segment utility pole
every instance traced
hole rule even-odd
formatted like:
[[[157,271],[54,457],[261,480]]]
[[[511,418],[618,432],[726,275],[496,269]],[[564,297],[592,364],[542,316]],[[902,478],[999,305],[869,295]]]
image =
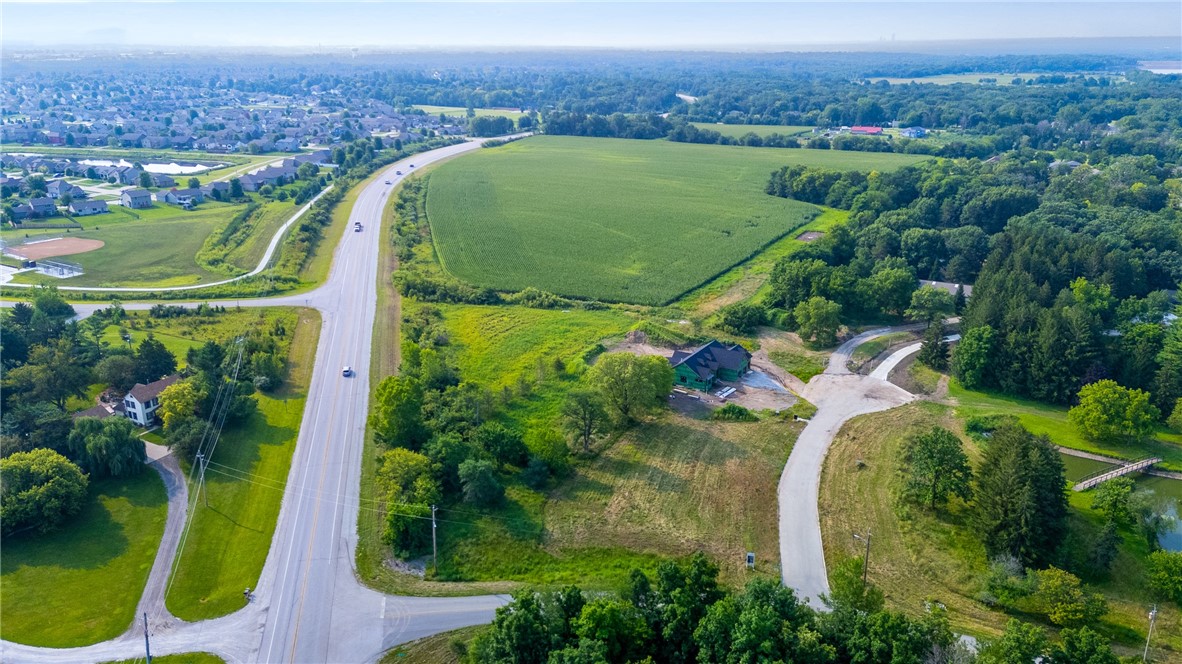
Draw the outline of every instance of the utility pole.
[[[1156,603],[1149,613],[1149,621],[1150,619],[1149,628],[1145,649],[1143,655],[1143,662],[1148,662],[1148,652],[1153,631],[1157,615]]]
[[[151,664],[152,658],[150,651],[150,647],[149,638],[147,617],[146,612],[143,615],[146,660],[147,664]]]
[[[865,551],[863,561],[863,572],[862,579],[864,588],[866,587],[868,579],[867,577],[871,542],[871,532],[869,528],[864,536],[854,533],[852,538],[865,542]]]
[[[433,504],[431,505],[432,521],[432,534],[433,556],[433,570],[437,575],[437,545],[436,532],[437,528],[436,515],[437,506]]]
[[[198,492],[202,493],[204,488],[205,470],[206,465],[204,461],[204,454],[199,452],[196,458],[199,465],[200,471]],[[207,492],[203,494],[205,507],[208,507],[208,497]]]

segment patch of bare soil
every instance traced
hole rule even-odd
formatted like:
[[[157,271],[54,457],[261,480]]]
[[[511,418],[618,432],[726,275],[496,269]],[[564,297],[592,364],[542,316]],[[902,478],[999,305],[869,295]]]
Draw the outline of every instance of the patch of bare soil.
[[[102,248],[105,244],[102,240],[76,238],[60,238],[52,240],[40,241],[7,248],[9,254],[29,260],[36,260],[60,256],[84,253]]]

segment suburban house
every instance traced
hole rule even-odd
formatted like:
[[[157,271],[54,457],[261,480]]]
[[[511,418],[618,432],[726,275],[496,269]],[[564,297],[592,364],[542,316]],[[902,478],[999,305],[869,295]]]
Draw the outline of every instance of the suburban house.
[[[56,215],[58,212],[57,207],[52,198],[44,197],[33,198],[28,201],[31,212],[31,216],[47,217]]]
[[[97,404],[88,409],[76,412],[71,415],[72,419],[76,420],[85,417],[93,417],[101,419],[111,416],[114,413],[103,404]]]
[[[160,188],[168,188],[176,186],[176,180],[166,174],[156,173],[152,173],[150,176],[153,186]]]
[[[72,200],[68,207],[71,214],[78,216],[85,216],[108,213],[109,211],[108,205],[105,201],[87,200]]]
[[[73,198],[86,198],[86,193],[80,187],[71,184],[64,180],[53,180],[47,183],[47,195],[51,198],[58,199],[65,195],[69,195]]]
[[[297,152],[300,148],[300,141],[295,138],[284,138],[275,142],[275,146],[277,150],[285,152]]]
[[[155,422],[155,414],[160,405],[159,396],[165,389],[179,380],[180,376],[175,374],[145,385],[138,383],[125,396],[122,405],[126,416],[140,426],[147,426]]]
[[[204,196],[223,201],[229,200],[231,187],[228,182],[222,181],[216,181],[207,184],[200,187],[200,191]]]
[[[122,205],[130,209],[142,209],[152,207],[152,197],[150,192],[145,189],[127,189],[122,192],[120,196],[120,201]]]
[[[119,184],[130,185],[138,185],[140,182],[140,175],[145,171],[132,167],[117,167],[116,179]]]
[[[168,191],[159,193],[157,196],[158,200],[163,200],[163,202],[179,205],[187,209],[204,201],[204,197],[200,189],[174,189]]]
[[[749,368],[751,355],[745,348],[737,344],[728,347],[716,340],[713,340],[691,352],[675,351],[670,360],[675,372],[675,385],[685,386],[704,391],[709,391],[717,380],[730,381],[738,380]]]

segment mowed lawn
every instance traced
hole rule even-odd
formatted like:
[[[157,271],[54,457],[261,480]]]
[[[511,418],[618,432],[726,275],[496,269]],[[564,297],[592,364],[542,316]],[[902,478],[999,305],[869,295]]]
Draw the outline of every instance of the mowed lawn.
[[[773,134],[778,134],[786,136],[796,136],[804,134],[810,134],[815,127],[811,126],[781,125],[759,125],[725,124],[698,122],[691,123],[699,129],[714,131],[731,138],[738,138],[750,133],[763,137]]]
[[[435,245],[444,268],[457,277],[477,285],[512,291],[531,286],[562,295],[646,304],[664,304],[731,267],[820,214],[814,205],[765,195],[764,188],[770,172],[786,164],[802,163],[833,168],[890,170],[923,158],[910,155],[698,145],[657,141],[541,136],[486,150],[441,165],[431,177],[427,205]]]
[[[131,478],[92,480],[82,511],[59,530],[45,536],[29,535],[4,537],[0,569],[0,638],[25,644],[50,647],[73,647],[96,643],[118,636],[132,625],[135,610],[162,537],[167,516],[167,498],[162,480],[155,471],[145,467],[141,473]]]
[[[208,504],[197,502],[184,549],[175,563],[166,602],[172,614],[184,620],[194,621],[224,615],[245,606],[243,588],[256,586],[274,531],[302,415],[321,321],[312,310],[300,310],[298,327],[289,323],[286,329],[295,331],[289,354],[289,377],[283,388],[274,394],[256,394],[259,411],[243,423],[224,432],[210,464],[206,480]]]
[[[1047,435],[1054,444],[1065,447],[1127,460],[1137,459],[1152,455],[1163,459],[1158,468],[1182,472],[1182,434],[1172,433],[1160,427],[1152,438],[1138,441],[1095,441],[1084,438],[1068,420],[1068,409],[1000,393],[967,390],[954,380],[949,383],[949,396],[962,416],[1002,414],[1014,416],[1026,428],[1035,434]]]
[[[59,279],[32,273],[21,273],[15,280],[30,283],[48,283],[65,286],[169,286],[195,284],[225,279],[225,275],[209,272],[198,265],[195,258],[210,233],[228,221],[242,206],[207,201],[191,211],[159,204],[149,209],[130,212],[119,206],[111,206],[112,212],[105,215],[81,218],[85,230],[67,234],[61,230],[41,234],[102,240],[105,244],[102,248],[84,253],[64,256],[59,259],[81,265],[85,271],[83,275],[67,279]],[[11,234],[5,234],[5,239],[11,243],[19,240]]]

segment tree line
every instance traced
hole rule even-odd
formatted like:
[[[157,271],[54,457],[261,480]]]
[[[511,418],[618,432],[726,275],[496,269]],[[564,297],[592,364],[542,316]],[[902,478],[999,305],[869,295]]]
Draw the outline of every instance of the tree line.
[[[1055,664],[1116,664],[1119,660],[1101,636],[1086,626],[1062,630],[1054,644],[1043,629],[1011,620],[1001,637],[983,642],[975,654],[954,636],[944,609],[933,601],[917,618],[885,609],[882,591],[861,581],[862,559],[847,559],[833,569],[830,595],[821,598],[829,611],[815,611],[791,590],[770,579],[753,579],[741,591],[729,591],[718,582],[718,568],[698,553],[683,562],[663,562],[652,576],[634,569],[627,587],[617,592],[588,593],[575,586],[549,591],[519,590],[510,603],[498,609],[491,626],[470,644],[457,644],[464,661],[479,664],[622,664],[630,662],[692,663],[796,662],[804,664],[892,664],[902,662],[980,662],[984,664],[1030,664],[1039,661]]]

